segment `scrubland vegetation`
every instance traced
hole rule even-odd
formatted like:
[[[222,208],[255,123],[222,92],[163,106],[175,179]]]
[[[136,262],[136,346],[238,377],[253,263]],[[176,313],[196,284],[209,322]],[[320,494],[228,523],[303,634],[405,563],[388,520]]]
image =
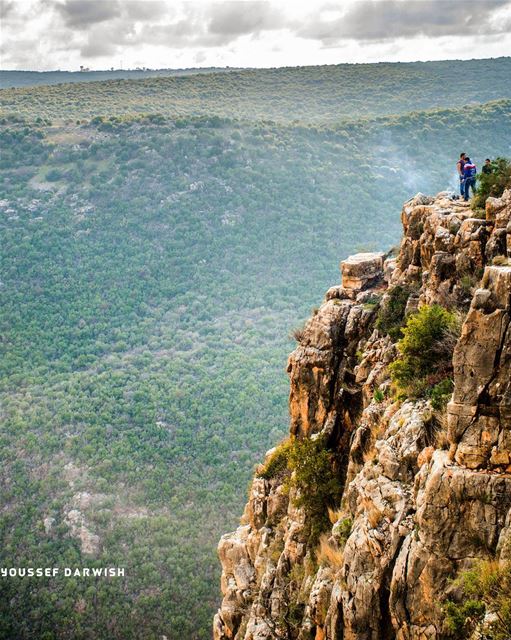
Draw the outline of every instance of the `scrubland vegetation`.
[[[489,560],[477,562],[471,569],[461,571],[457,579],[456,584],[463,594],[463,600],[460,604],[449,600],[444,606],[445,616],[445,630],[449,637],[460,639],[468,638],[472,634],[491,640],[507,640],[511,635],[511,564],[508,560],[501,563]]]

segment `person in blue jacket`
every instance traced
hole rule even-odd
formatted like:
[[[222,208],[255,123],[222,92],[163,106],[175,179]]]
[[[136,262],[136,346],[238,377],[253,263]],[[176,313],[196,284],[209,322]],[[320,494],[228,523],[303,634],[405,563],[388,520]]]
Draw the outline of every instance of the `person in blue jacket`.
[[[456,165],[457,171],[459,176],[460,186],[460,197],[464,197],[464,180],[463,169],[466,157],[466,153],[461,153],[458,161]]]
[[[475,188],[477,169],[475,164],[473,164],[467,155],[463,166],[464,190],[464,200],[468,202],[469,196],[469,191],[471,187],[474,195],[475,193]]]

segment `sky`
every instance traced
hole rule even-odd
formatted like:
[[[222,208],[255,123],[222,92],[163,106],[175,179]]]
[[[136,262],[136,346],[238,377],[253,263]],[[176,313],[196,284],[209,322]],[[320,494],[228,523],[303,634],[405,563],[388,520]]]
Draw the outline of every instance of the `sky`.
[[[365,62],[484,58],[511,55],[511,0],[308,0],[262,0],[215,2],[208,0],[175,1],[171,0],[0,0],[0,69],[77,70],[82,66],[92,69],[128,68],[249,67],[268,67]]]

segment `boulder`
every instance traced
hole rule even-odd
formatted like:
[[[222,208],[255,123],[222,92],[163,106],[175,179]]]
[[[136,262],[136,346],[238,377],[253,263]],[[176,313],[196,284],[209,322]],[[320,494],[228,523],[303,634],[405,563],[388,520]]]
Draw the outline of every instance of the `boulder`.
[[[385,254],[381,252],[375,253],[360,253],[350,256],[345,260],[341,262],[342,284],[345,289],[357,290],[361,290],[365,289],[379,281],[383,280],[383,263]]]

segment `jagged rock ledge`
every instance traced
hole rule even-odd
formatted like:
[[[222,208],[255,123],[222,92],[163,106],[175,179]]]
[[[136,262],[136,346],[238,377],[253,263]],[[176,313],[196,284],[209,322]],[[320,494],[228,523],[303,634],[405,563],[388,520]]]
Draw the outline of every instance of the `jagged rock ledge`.
[[[433,198],[419,194],[403,206],[402,217],[404,236],[396,259],[380,253],[354,255],[341,263],[342,284],[329,289],[319,311],[309,320],[288,363],[290,439],[321,438],[337,454],[335,471],[343,493],[338,512],[331,513],[332,526],[327,543],[335,556],[330,562],[316,560],[317,541],[311,544],[304,510],[296,506],[296,490],[280,476],[255,476],[240,527],[220,540],[223,603],[214,621],[214,640],[314,639],[319,640],[437,640],[444,638],[442,603],[447,597],[459,597],[451,578],[481,557],[511,560],[511,264],[511,194],[508,189],[500,199],[489,198],[484,219],[476,217],[469,207],[444,191]],[[388,303],[390,290],[398,286],[407,291],[406,313],[411,313],[422,305],[436,303],[466,310],[461,335],[453,351],[454,391],[446,413],[447,428],[442,441],[432,431],[432,407],[429,400],[392,400],[388,367],[398,354],[393,340],[374,327],[377,311]]]

